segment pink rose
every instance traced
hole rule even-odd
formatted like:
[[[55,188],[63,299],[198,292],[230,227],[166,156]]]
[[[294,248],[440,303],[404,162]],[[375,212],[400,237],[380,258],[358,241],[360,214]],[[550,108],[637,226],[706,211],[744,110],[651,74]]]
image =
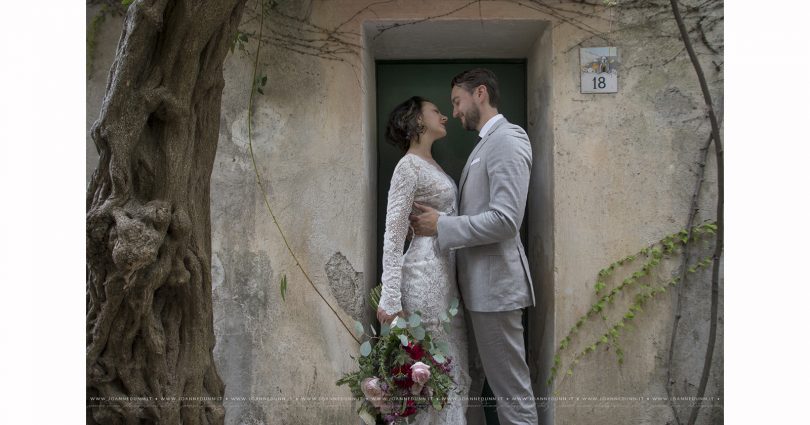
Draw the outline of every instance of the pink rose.
[[[366,398],[371,404],[379,409],[384,403],[383,397],[385,394],[380,385],[379,378],[373,377],[364,379],[361,383],[361,389]]]
[[[417,384],[421,386],[427,383],[431,375],[430,370],[430,366],[421,362],[415,362],[411,367],[411,379]]]

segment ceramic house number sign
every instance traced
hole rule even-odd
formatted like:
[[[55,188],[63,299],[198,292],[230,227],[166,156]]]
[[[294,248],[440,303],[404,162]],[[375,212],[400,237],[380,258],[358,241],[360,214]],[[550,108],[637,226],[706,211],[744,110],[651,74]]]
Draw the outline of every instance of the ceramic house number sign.
[[[618,90],[618,72],[619,64],[618,49],[615,47],[591,47],[587,48],[580,48],[581,80],[581,93],[616,93]]]

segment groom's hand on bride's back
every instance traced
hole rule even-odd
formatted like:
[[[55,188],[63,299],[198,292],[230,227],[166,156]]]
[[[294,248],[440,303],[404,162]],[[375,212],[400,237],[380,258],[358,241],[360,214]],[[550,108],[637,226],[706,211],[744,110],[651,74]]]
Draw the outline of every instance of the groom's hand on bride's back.
[[[410,223],[416,235],[421,236],[433,236],[437,234],[438,211],[428,206],[414,202],[413,204],[415,212],[409,216]]]

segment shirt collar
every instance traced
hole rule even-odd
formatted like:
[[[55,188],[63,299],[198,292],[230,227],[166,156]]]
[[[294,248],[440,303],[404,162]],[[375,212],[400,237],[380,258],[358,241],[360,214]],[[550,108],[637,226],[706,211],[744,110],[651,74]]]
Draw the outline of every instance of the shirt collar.
[[[496,115],[489,119],[481,129],[479,133],[479,137],[483,138],[494,124],[497,121],[501,118],[503,118],[503,114],[496,114]]]

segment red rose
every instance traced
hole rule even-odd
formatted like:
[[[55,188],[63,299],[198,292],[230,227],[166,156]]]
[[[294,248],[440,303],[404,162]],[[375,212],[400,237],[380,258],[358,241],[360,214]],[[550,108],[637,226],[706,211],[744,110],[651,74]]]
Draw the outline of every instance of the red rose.
[[[406,401],[406,407],[404,411],[401,414],[402,417],[406,417],[415,414],[417,411],[414,401],[410,399]]]
[[[414,344],[412,341],[408,346],[404,348],[406,352],[410,355],[411,359],[418,361],[422,359],[425,354],[424,350],[420,344]]]
[[[413,385],[413,381],[411,378],[411,364],[406,364],[401,366],[397,366],[391,369],[392,378],[393,378],[396,385],[401,388],[409,388]]]

